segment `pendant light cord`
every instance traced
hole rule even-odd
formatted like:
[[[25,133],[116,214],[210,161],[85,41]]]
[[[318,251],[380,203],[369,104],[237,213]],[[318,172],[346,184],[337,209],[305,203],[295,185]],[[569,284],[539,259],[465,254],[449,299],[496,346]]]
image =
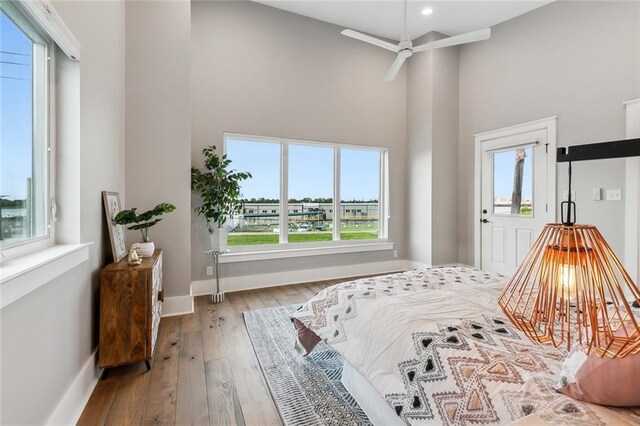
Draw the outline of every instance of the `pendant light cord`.
[[[568,165],[568,202],[571,203],[572,201],[572,162],[569,162]],[[571,218],[569,213],[569,215],[569,221]]]
[[[570,226],[575,224],[576,217],[575,216],[575,203],[572,199],[572,163],[570,160],[568,163],[568,200],[561,203],[561,214],[562,224]],[[564,204],[567,204],[566,219],[565,218]]]

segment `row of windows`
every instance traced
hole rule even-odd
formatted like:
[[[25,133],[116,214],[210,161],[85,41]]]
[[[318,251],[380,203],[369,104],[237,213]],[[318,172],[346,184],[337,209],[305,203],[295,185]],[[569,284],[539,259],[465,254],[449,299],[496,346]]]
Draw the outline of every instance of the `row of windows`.
[[[231,161],[233,170],[252,173],[252,178],[241,183],[241,195],[246,200],[328,200],[311,207],[300,207],[300,203],[295,203],[297,208],[290,209],[285,201],[286,219],[279,214],[281,208],[261,208],[252,201],[243,214],[230,219],[229,245],[248,245],[313,242],[339,240],[360,240],[384,238],[386,223],[380,221],[383,205],[377,201],[369,204],[367,209],[351,207],[352,202],[331,203],[331,200],[384,200],[384,172],[386,165],[386,150],[372,147],[356,147],[344,145],[263,137],[254,137],[225,134],[225,153]],[[350,217],[333,217],[334,206],[343,212],[350,213]]]

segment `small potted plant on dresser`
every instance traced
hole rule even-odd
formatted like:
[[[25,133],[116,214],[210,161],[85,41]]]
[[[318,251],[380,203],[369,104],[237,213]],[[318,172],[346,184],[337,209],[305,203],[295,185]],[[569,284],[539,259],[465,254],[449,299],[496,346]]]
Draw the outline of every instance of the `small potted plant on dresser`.
[[[223,251],[227,249],[227,229],[224,225],[229,217],[242,211],[244,205],[240,191],[240,182],[253,176],[247,172],[239,172],[229,169],[231,162],[226,155],[221,156],[217,155],[215,146],[210,146],[203,149],[202,153],[205,157],[204,170],[202,171],[192,166],[191,171],[191,188],[201,196],[201,204],[194,210],[198,215],[204,217],[207,228],[211,235],[212,251]]]
[[[119,212],[114,219],[114,223],[121,225],[131,225],[126,229],[133,230],[140,230],[142,235],[142,242],[138,244],[137,254],[142,257],[150,257],[154,254],[155,246],[149,237],[149,228],[155,225],[162,220],[159,216],[175,211],[175,206],[168,203],[160,203],[152,209],[140,214],[136,213],[137,207]]]

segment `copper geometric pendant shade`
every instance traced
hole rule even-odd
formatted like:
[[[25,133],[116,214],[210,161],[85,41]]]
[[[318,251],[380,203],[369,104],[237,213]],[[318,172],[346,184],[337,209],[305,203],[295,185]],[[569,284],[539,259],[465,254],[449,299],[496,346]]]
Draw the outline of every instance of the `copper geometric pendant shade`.
[[[623,357],[640,351],[640,321],[635,317],[631,307],[632,302],[640,303],[640,291],[595,226],[568,224],[547,224],[541,234],[500,295],[499,304],[510,320],[531,338],[542,343],[552,342],[557,348],[564,343],[568,347],[578,341],[588,354],[592,349],[600,356]]]

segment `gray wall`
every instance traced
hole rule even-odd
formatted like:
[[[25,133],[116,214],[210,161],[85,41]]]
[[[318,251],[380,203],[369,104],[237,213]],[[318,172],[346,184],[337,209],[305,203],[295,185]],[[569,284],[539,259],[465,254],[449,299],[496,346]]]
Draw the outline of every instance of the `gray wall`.
[[[176,211],[164,217],[162,222],[150,229],[150,237],[156,246],[164,249],[164,287],[167,296],[190,295],[190,142],[191,138],[190,115],[190,2],[186,0],[176,1],[138,1],[126,2],[126,167],[127,183],[126,208],[138,207],[140,212],[149,209],[161,202],[168,202],[176,205]],[[128,243],[142,240],[139,231],[130,232],[126,233]]]
[[[456,216],[450,213],[456,209],[458,116],[458,48],[448,48],[416,54],[409,59],[407,67],[407,175],[407,220],[406,231],[409,260],[429,265],[452,263],[457,261],[457,237]],[[415,45],[443,38],[441,34],[431,33],[414,41]]]
[[[457,218],[454,213],[457,206],[457,196],[458,180],[457,165],[458,147],[456,142],[458,138],[459,84],[459,48],[448,48],[434,51],[435,62],[433,68],[434,81],[433,116],[434,125],[433,130],[433,173],[432,186],[433,190],[432,209],[432,219],[433,265],[439,265],[457,262],[458,256],[457,229]]]
[[[393,53],[340,36],[340,27],[250,2],[207,2],[197,1],[192,3],[192,164],[202,166],[201,149],[208,145],[222,146],[222,135],[224,131],[259,135],[388,147],[390,160],[391,216],[389,231],[390,239],[396,242],[400,259],[405,258],[404,224],[406,71],[402,70],[394,82],[386,83],[381,80],[394,59]],[[260,262],[225,265],[224,276],[255,274],[272,270],[317,268],[352,262],[369,262],[393,259],[391,251],[374,254],[328,256],[281,261]],[[201,253],[209,246],[208,235],[200,218],[192,216],[192,281],[206,279],[205,268],[211,262]]]
[[[432,207],[433,187],[431,183],[433,172],[432,166],[433,160],[433,78],[434,52],[425,52],[411,57],[406,64],[407,74],[407,100],[406,137],[407,209],[406,234],[409,260],[431,265],[432,259]],[[416,43],[432,41],[433,33],[416,41]]]
[[[460,231],[459,236],[459,262],[473,263],[473,215],[474,143],[473,134],[554,115],[558,115],[558,146],[621,139],[625,137],[623,101],[640,97],[640,2],[556,2],[494,27],[491,40],[462,47],[460,53],[459,189],[458,206]],[[624,253],[624,204],[620,202],[591,201],[591,187],[624,188],[624,160],[608,160],[575,164],[574,172],[579,222],[597,225],[620,258]],[[566,187],[566,165],[558,166],[558,197]]]
[[[104,227],[101,190],[124,192],[124,4],[120,2],[57,2],[53,5],[82,45],[82,59],[80,63],[81,153],[81,206],[82,216],[80,233],[82,241],[93,241],[89,262],[77,267],[0,311],[2,388],[0,404],[2,408],[0,424],[43,424],[52,412],[97,345],[97,307],[98,271],[111,257]]]

